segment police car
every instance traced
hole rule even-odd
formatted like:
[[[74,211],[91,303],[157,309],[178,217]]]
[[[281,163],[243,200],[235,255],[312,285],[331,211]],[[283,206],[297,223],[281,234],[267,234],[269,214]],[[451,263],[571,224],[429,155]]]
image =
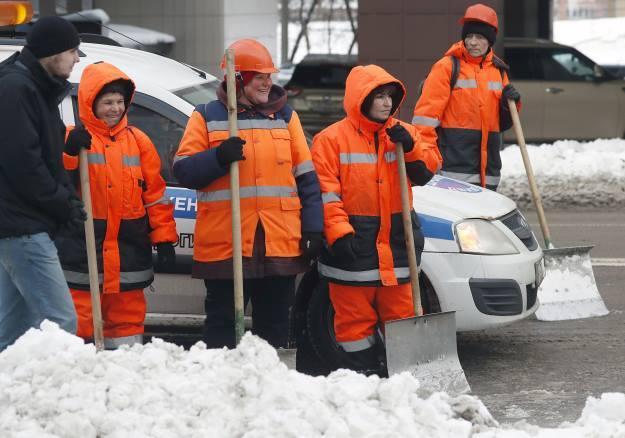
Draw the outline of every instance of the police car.
[[[537,289],[544,276],[543,255],[532,231],[513,201],[497,193],[449,178],[435,176],[428,185],[414,189],[414,207],[419,216],[425,236],[421,280],[425,311],[455,311],[458,331],[485,329],[527,318],[537,310]],[[177,246],[177,274],[157,273],[155,282],[146,292],[148,303],[147,324],[167,326],[200,326],[203,319],[204,286],[201,280],[191,279],[189,274],[192,262],[194,224],[197,204],[195,192],[179,186],[171,171],[174,156],[188,119],[196,105],[214,100],[219,82],[216,78],[198,69],[165,57],[143,51],[100,44],[83,43],[80,47],[80,63],[76,65],[70,79],[74,86],[73,92],[60,105],[64,123],[73,125],[77,116],[77,85],[83,70],[90,63],[105,61],[117,66],[136,82],[136,95],[128,114],[130,122],[148,134],[157,148],[162,160],[162,174],[168,185],[167,194],[174,204],[179,240]],[[327,291],[313,269],[300,282],[294,309],[294,331],[316,333],[331,341],[333,312],[327,296]],[[0,39],[0,62],[22,48],[23,40]]]

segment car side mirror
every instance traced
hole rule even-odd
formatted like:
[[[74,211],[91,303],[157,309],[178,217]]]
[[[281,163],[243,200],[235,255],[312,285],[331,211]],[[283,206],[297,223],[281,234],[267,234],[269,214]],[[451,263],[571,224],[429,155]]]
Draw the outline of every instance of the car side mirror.
[[[609,75],[607,75],[604,69],[600,66],[596,64],[595,64],[593,68],[593,77],[594,81],[599,82],[609,79]]]

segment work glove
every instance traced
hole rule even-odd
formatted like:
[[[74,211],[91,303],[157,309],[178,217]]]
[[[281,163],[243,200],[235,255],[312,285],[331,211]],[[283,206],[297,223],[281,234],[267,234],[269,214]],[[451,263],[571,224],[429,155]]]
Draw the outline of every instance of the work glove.
[[[512,100],[516,103],[520,102],[521,97],[519,93],[514,87],[512,84],[508,84],[503,88],[502,93],[503,96],[506,101],[511,100]]]
[[[84,208],[84,203],[80,199],[76,197],[72,197],[70,200],[70,215],[67,224],[69,227],[77,229],[83,225],[87,218],[87,214]]]
[[[157,263],[156,267],[159,272],[174,272],[176,264],[176,256],[175,249],[172,242],[168,242],[156,243],[157,257]]]
[[[322,233],[308,232],[303,232],[302,237],[300,241],[300,246],[303,252],[304,257],[309,260],[313,260],[319,255],[323,245],[323,237]]]
[[[344,261],[351,261],[356,259],[356,255],[354,249],[354,234],[348,234],[343,236],[335,241],[331,248],[333,254]]]
[[[216,153],[217,159],[220,165],[225,168],[233,162],[238,161],[245,160],[243,153],[243,145],[247,142],[239,137],[230,137],[222,142],[216,149]]]
[[[78,156],[82,148],[86,149],[90,149],[92,139],[91,135],[87,130],[82,127],[77,127],[69,133],[67,138],[65,144],[64,152],[71,156]]]
[[[401,143],[404,151],[406,153],[410,152],[414,147],[414,141],[412,137],[408,131],[399,123],[398,123],[392,127],[385,129],[390,139],[393,143]]]

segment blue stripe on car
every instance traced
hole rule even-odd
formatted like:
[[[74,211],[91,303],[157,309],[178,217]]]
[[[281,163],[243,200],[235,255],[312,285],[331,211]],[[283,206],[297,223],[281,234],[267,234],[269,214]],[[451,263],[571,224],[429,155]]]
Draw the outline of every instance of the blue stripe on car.
[[[452,229],[452,222],[444,219],[424,214],[418,214],[418,217],[421,223],[423,233],[426,238],[430,238],[446,240],[454,240],[454,237]]]

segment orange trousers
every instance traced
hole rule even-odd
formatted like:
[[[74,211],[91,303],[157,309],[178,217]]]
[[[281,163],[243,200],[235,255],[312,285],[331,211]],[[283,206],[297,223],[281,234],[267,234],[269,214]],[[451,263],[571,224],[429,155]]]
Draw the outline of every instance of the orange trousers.
[[[115,293],[101,294],[101,306],[103,322],[103,334],[105,338],[119,338],[129,336],[140,335],[144,333],[144,322],[146,314],[146,303],[143,289],[139,289]],[[78,318],[77,336],[86,339],[93,339],[93,324],[90,291],[70,289]]]
[[[336,339],[340,344],[347,343],[359,342],[374,335],[377,325],[390,320],[406,318],[415,316],[414,312],[411,287],[410,283],[393,286],[348,286],[329,282],[329,295],[335,311],[334,326]]]

